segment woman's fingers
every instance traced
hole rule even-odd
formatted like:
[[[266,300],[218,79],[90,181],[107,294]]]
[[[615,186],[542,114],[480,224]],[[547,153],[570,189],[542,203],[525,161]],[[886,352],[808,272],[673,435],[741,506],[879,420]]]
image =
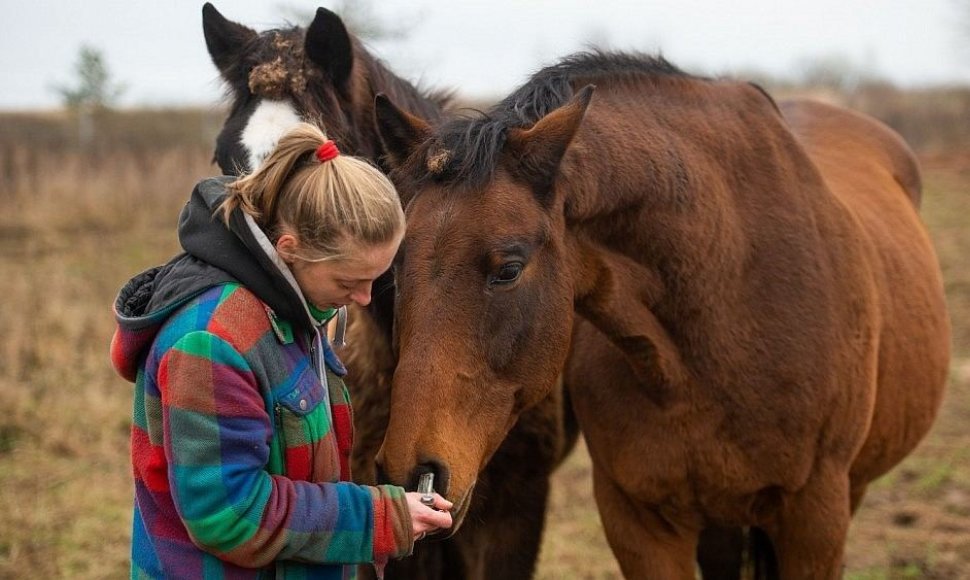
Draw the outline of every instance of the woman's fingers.
[[[416,541],[422,539],[426,533],[430,533],[443,528],[450,528],[453,524],[453,520],[449,510],[453,507],[453,503],[438,494],[434,494],[433,507],[421,502],[421,494],[408,491],[405,495],[411,516],[412,530]]]
[[[453,522],[450,512],[446,511],[440,511],[428,508],[419,516],[423,522],[436,528],[449,528],[452,526]]]
[[[434,496],[434,508],[440,510],[445,510],[447,511],[453,508],[453,503],[449,501],[439,494],[435,493]]]

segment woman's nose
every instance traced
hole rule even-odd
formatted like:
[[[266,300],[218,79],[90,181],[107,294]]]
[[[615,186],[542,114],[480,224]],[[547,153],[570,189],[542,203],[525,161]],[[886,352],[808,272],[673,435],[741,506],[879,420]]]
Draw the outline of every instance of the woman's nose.
[[[354,302],[363,307],[368,305],[371,300],[371,295],[372,283],[367,283],[362,285],[359,289],[355,289],[351,294],[351,298]]]

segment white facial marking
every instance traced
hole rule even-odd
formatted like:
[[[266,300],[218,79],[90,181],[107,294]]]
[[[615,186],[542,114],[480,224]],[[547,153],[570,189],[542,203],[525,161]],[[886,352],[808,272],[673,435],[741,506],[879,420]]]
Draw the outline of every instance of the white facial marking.
[[[287,101],[263,100],[255,109],[241,135],[241,142],[248,153],[249,168],[254,171],[275,147],[279,139],[288,129],[301,122],[301,118]]]

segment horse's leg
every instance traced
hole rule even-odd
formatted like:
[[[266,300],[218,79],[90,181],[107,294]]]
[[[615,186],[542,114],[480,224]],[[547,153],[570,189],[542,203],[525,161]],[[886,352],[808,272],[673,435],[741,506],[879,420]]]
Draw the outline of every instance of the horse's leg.
[[[634,579],[678,580],[695,580],[695,558],[697,531],[678,530],[667,520],[651,509],[634,502],[594,465],[594,493],[606,536],[625,578]]]
[[[850,494],[850,513],[854,515],[864,499],[864,496],[868,488],[868,482],[865,483],[853,482]]]
[[[533,577],[540,548],[550,485],[548,475],[537,474],[531,481],[525,482],[514,490],[509,488],[493,496],[482,490],[476,489],[476,494],[481,493],[486,506],[476,514],[469,514],[469,518],[477,516],[482,518],[470,530],[467,525],[453,538],[461,552],[467,571],[467,580],[489,580],[494,579],[527,580]]]
[[[464,567],[465,562],[460,552],[460,541],[456,536],[446,540],[425,540],[417,543],[411,556],[403,559],[390,561],[385,568],[384,575],[385,580],[462,580],[470,577]],[[370,565],[364,565],[358,568],[358,580],[375,580],[374,568]]]
[[[803,579],[820,580],[841,578],[843,555],[850,519],[850,488],[848,474],[842,469],[821,467],[811,476],[806,484],[798,493],[785,497],[779,508],[777,526],[769,530],[775,545],[780,575],[787,580]]]
[[[540,550],[550,486],[549,474],[536,478],[534,482],[521,492],[526,496],[514,513],[507,513],[505,518],[487,523],[491,542],[489,548],[483,580],[499,578],[528,580],[533,576]]]

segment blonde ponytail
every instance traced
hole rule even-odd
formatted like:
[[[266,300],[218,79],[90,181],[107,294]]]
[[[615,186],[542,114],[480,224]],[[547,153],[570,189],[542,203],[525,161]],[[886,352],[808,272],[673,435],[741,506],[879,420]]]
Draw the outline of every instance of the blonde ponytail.
[[[404,217],[398,195],[387,177],[367,161],[354,157],[339,155],[326,161],[319,161],[314,152],[327,141],[326,135],[315,125],[301,123],[286,133],[273,151],[256,171],[237,180],[228,186],[228,195],[219,209],[225,222],[237,207],[252,217],[273,243],[284,233],[295,235],[304,251],[313,255],[300,255],[303,259],[318,261],[338,259],[343,256],[345,243],[381,244],[392,240],[404,230]]]

